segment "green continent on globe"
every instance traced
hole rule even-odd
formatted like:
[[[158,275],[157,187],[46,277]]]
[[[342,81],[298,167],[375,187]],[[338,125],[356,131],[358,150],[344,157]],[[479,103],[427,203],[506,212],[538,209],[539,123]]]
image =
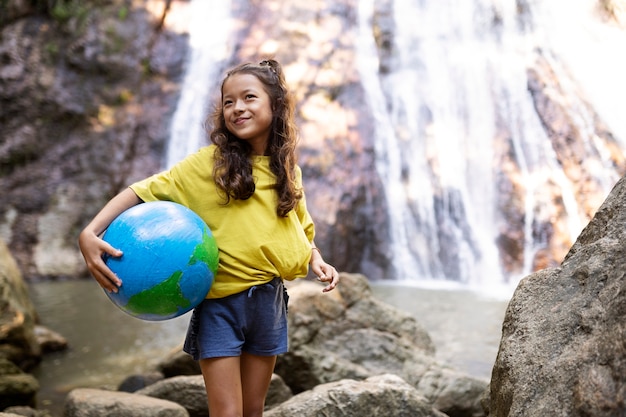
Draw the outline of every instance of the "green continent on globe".
[[[150,288],[140,292],[129,298],[126,308],[136,314],[152,314],[164,316],[176,313],[179,307],[186,308],[190,306],[191,302],[183,294],[180,287],[180,280],[183,274],[183,271],[176,271],[168,278],[162,282]]]
[[[193,265],[199,262],[206,264],[213,273],[216,272],[218,265],[218,249],[214,238],[208,234],[204,229],[203,234],[202,243],[198,244],[194,249],[190,258],[188,265]]]

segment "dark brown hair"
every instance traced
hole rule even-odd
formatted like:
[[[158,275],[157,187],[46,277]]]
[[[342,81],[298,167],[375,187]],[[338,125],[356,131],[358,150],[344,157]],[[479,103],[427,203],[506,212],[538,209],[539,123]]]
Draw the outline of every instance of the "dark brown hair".
[[[278,216],[284,217],[294,208],[303,195],[302,189],[298,188],[295,181],[297,130],[295,123],[294,106],[293,99],[289,93],[283,72],[279,63],[274,60],[265,60],[258,64],[244,63],[228,71],[221,85],[222,94],[225,81],[230,77],[237,74],[250,74],[256,76],[261,82],[270,98],[273,117],[266,153],[270,156],[270,168],[276,177],[275,187],[278,195],[277,212]],[[248,142],[240,139],[227,130],[224,117],[221,97],[211,117],[213,128],[210,132],[210,139],[217,147],[215,154],[214,176],[216,184],[225,193],[226,205],[231,198],[244,200],[250,198],[256,189],[252,171],[252,149]]]

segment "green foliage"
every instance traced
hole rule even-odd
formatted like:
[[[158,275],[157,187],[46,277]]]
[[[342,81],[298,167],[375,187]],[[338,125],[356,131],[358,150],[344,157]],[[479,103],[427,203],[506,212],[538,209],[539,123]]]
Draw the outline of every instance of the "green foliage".
[[[125,21],[129,13],[129,11],[128,7],[124,6],[122,6],[119,11],[118,13],[118,17],[120,21]]]
[[[130,90],[126,89],[122,89],[118,95],[116,102],[117,105],[123,105],[129,102],[133,99],[133,94]]]
[[[152,74],[151,63],[150,59],[149,58],[145,58],[141,60],[141,64],[142,74],[144,76],[148,76]]]
[[[87,5],[81,0],[56,0],[49,12],[52,17],[60,22],[66,22],[72,18],[76,18],[80,21],[84,21],[87,16],[89,9]]]
[[[118,33],[117,28],[112,24],[105,29],[106,39],[106,54],[112,54],[119,53],[123,51],[127,45],[127,39],[122,36]]]
[[[58,44],[51,41],[45,44],[44,49],[46,52],[49,59],[53,61],[58,57],[59,53],[59,46]]]

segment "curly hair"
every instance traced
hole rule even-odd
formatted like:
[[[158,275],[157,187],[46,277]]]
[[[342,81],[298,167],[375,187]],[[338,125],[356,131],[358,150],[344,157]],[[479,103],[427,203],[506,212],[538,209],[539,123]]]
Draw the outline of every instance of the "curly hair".
[[[270,168],[276,179],[275,187],[278,195],[277,216],[284,217],[295,207],[303,196],[302,189],[296,186],[296,146],[298,138],[294,112],[294,101],[288,90],[281,65],[276,60],[265,60],[258,64],[248,63],[242,64],[228,71],[221,85],[222,96],[224,84],[229,77],[238,74],[250,74],[256,76],[261,82],[270,98],[273,115],[266,153],[270,156]],[[255,193],[255,184],[252,172],[252,149],[249,143],[236,137],[227,129],[223,111],[222,99],[220,100],[213,113],[207,120],[207,125],[211,120],[213,127],[209,134],[211,140],[217,147],[215,154],[214,176],[217,186],[225,193],[226,205],[232,198],[243,200],[250,198]]]

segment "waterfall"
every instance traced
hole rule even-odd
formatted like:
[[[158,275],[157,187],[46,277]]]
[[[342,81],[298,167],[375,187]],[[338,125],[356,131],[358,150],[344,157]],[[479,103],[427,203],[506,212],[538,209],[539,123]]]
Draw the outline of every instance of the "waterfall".
[[[533,231],[534,218],[546,202],[546,181],[550,181],[559,188],[572,242],[586,223],[580,217],[571,181],[566,177],[538,116],[527,85],[527,69],[536,47],[546,48],[546,56],[556,70],[562,69],[564,81],[567,61],[558,55],[565,42],[564,30],[575,31],[575,26],[552,33],[550,15],[555,9],[533,4],[527,13],[520,14],[518,1],[476,0],[472,1],[438,0],[414,2],[390,0],[394,25],[393,42],[389,56],[379,55],[372,28],[378,3],[373,0],[360,0],[359,8],[358,66],[368,98],[368,104],[376,122],[376,169],[384,185],[391,224],[392,255],[395,277],[458,281],[482,287],[497,285],[507,280],[514,281],[531,271],[534,253],[547,242]],[[497,123],[503,123],[509,133],[524,191],[524,265],[519,277],[504,277],[495,240],[498,235],[495,210],[497,198],[493,146]],[[625,133],[623,117],[615,117],[616,111],[605,105],[603,115],[617,134]],[[617,179],[615,172],[606,168],[597,174],[607,194]],[[594,128],[579,110],[575,122],[583,128]],[[606,154],[601,143],[586,143],[601,155]],[[564,0],[560,6],[561,13],[573,6]],[[579,52],[568,57],[571,62],[583,55]],[[597,48],[599,43],[586,42],[586,48]],[[580,78],[597,78],[581,71]]]
[[[401,181],[401,160],[400,149],[387,141],[392,141],[395,137],[392,121],[386,110],[385,97],[381,86],[378,81],[378,70],[380,66],[374,40],[371,34],[371,22],[375,0],[362,0],[359,4],[359,33],[357,39],[357,49],[358,67],[363,81],[363,85],[369,98],[369,103],[375,119],[376,134],[375,149],[377,157],[376,168],[385,185],[386,197],[388,201],[407,201],[408,197]],[[417,271],[421,274],[429,273],[429,267],[420,262],[425,257],[415,256],[409,248],[409,242],[412,236],[416,235],[418,228],[414,223],[406,205],[399,205],[389,204],[390,217],[395,220],[395,224],[403,222],[404,227],[391,227],[391,249],[396,260],[394,267],[396,276],[406,276],[407,271]],[[418,188],[417,190],[429,194],[429,188]],[[428,187],[428,183],[424,182],[424,186]]]
[[[189,154],[194,152],[205,144],[205,137],[203,123],[208,111],[209,99],[212,92],[218,84],[219,72],[221,68],[219,64],[230,56],[229,37],[231,32],[230,11],[230,0],[215,1],[199,0],[194,0],[190,3],[189,44],[189,54],[186,73],[182,84],[180,97],[170,127],[170,136],[165,165],[169,168]]]
[[[367,99],[368,108],[375,121],[375,169],[383,184],[390,223],[389,233],[392,270],[389,275],[399,279],[463,283],[484,288],[515,281],[532,271],[535,256],[550,239],[535,228],[543,221],[555,195],[560,197],[565,231],[574,241],[588,220],[581,215],[575,184],[565,173],[528,90],[528,72],[539,48],[564,89],[573,93],[569,117],[585,135],[583,147],[600,156],[592,178],[608,193],[619,175],[608,167],[610,151],[595,134],[594,116],[587,112],[585,100],[576,101],[581,85],[587,99],[626,149],[626,120],[620,113],[619,98],[626,96],[626,82],[616,83],[626,72],[626,57],[614,55],[626,41],[626,33],[599,21],[591,10],[594,0],[553,0],[546,2],[515,0],[358,0],[357,66]],[[210,93],[216,90],[221,64],[234,53],[229,43],[233,24],[230,17],[231,1],[192,0],[191,8],[189,61],[178,106],[173,118],[166,163],[169,167],[204,144],[203,122]],[[523,267],[513,277],[504,272],[497,240],[501,233],[498,181],[505,175],[497,159],[502,132],[506,133],[517,177],[509,180],[519,187],[523,204],[523,229],[517,242],[523,250]],[[375,27],[377,19],[390,19],[389,49],[386,54]],[[597,65],[596,69],[584,62],[587,56]],[[615,101],[606,100],[614,90]],[[550,195],[547,184],[557,191]]]

